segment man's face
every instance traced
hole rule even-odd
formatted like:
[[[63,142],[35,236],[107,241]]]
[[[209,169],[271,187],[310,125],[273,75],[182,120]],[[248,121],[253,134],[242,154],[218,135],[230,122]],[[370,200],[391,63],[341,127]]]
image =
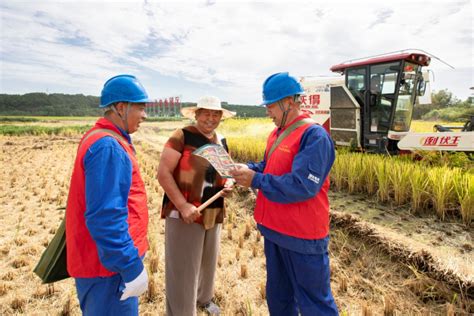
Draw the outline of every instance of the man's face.
[[[128,133],[131,134],[137,131],[140,125],[147,117],[147,115],[145,111],[145,103],[131,103],[127,118],[128,128]],[[127,103],[123,103],[123,108],[124,114],[127,110]]]
[[[222,111],[218,110],[200,109],[196,112],[196,124],[199,130],[205,134],[209,134],[213,132],[218,126],[221,120],[222,116]]]
[[[281,123],[283,116],[283,112],[280,107],[278,103],[281,102],[283,105],[284,109],[287,109],[289,106],[287,99],[289,98],[285,98],[281,100],[271,104],[267,106],[266,110],[267,114],[268,117],[272,119],[273,123],[278,127],[282,124]]]

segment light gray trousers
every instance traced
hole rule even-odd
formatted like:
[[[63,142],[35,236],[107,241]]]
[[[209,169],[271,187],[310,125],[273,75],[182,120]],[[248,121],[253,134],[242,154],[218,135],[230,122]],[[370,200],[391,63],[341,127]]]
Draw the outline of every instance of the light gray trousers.
[[[180,219],[166,217],[165,222],[165,271],[166,293],[166,314],[169,316],[188,316],[197,314],[196,305],[204,305],[212,300],[214,293],[214,284],[220,238],[221,224],[217,224],[212,228],[206,231],[201,224],[187,224]]]

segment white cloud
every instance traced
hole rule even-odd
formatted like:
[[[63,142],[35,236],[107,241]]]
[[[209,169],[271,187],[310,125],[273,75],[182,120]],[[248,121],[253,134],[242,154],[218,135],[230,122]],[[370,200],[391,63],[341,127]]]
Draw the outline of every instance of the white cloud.
[[[1,93],[23,93],[48,88],[50,92],[98,94],[105,79],[118,73],[133,73],[143,80],[152,96],[160,97],[179,92],[185,100],[195,100],[203,93],[213,93],[230,102],[254,104],[260,101],[262,81],[270,74],[280,71],[288,71],[295,75],[329,75],[331,66],[345,60],[408,48],[421,48],[441,58],[457,68],[450,72],[444,63],[433,61],[432,68],[450,80],[435,80],[435,89],[447,88],[463,99],[469,94],[468,87],[473,85],[472,3],[468,1],[398,1],[392,4],[370,1],[349,2],[343,1],[320,2],[312,1],[209,1],[15,1],[3,1],[1,7]]]

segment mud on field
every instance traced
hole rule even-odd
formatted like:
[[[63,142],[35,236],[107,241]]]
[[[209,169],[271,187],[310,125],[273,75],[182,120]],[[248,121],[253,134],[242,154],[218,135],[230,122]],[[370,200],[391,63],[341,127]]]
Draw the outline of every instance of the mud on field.
[[[420,225],[416,217],[366,200],[362,197],[336,192],[330,196],[333,208],[330,255],[332,271],[332,289],[342,315],[461,315],[473,312],[472,287],[453,286],[451,280],[409,260],[411,254],[424,248],[435,260],[430,265],[440,270],[456,267],[455,275],[458,279],[472,283],[472,246],[472,231],[452,223],[438,223],[433,219],[425,219]],[[59,208],[65,205],[71,170],[79,137],[0,137],[1,150],[0,187],[0,315],[20,314],[37,315],[80,314],[73,281],[70,279],[44,286],[32,271],[42,252],[54,234],[65,212]],[[252,217],[253,195],[247,190],[240,189],[227,201],[228,215],[221,231],[221,249],[216,286],[216,300],[226,315],[268,315],[265,300],[265,262],[263,252],[263,240],[256,230]],[[145,130],[136,136],[136,145],[142,173],[149,194],[150,226],[149,234],[151,247],[145,259],[150,275],[150,290],[141,297],[140,314],[155,315],[164,313],[164,223],[159,217],[159,207],[163,193],[155,178],[160,151],[167,136],[166,132]],[[437,248],[442,253],[449,250],[445,266],[436,264],[444,259],[435,255]],[[364,214],[372,214],[367,219]]]

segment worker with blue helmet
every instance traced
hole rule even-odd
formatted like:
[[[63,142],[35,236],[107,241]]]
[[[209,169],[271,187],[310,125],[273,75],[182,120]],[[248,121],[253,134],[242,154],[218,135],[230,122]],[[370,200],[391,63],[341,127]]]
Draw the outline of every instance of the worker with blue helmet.
[[[82,138],[78,148],[71,179],[66,214],[67,267],[69,275],[75,279],[77,293],[81,310],[84,315],[138,315],[138,297],[145,292],[148,286],[148,275],[143,263],[143,258],[148,248],[147,232],[148,222],[148,213],[146,192],[130,135],[135,132],[146,118],[145,108],[149,98],[147,92],[135,76],[125,74],[112,77],[103,86],[99,108],[104,108],[104,114]]]
[[[120,102],[141,103],[149,102],[149,98],[147,93],[142,85],[135,76],[131,75],[124,74],[122,75],[115,76],[106,81],[102,90],[101,95],[100,104],[100,108],[108,107],[110,105],[114,103]]]
[[[327,193],[329,188],[328,174],[335,160],[334,144],[325,129],[313,121],[308,113],[301,110],[299,96],[305,92],[299,82],[285,71],[271,75],[263,84],[263,105],[267,106],[267,114],[273,121],[276,127],[268,137],[264,159],[258,163],[236,164],[236,170],[231,172],[237,184],[258,190],[254,215],[259,230],[264,237],[267,276],[266,291],[267,306],[271,315],[323,315],[327,316],[338,315],[338,310],[331,292],[328,248],[329,238],[329,202]]]
[[[291,96],[304,94],[304,90],[301,85],[294,77],[290,76],[288,72],[280,72],[272,75],[266,79],[263,85],[263,100],[262,105],[268,105],[276,102],[286,97]]]
[[[283,113],[283,115],[279,127],[282,128],[286,123],[287,118],[290,108],[288,107],[285,108],[282,100],[287,97],[293,97],[296,102],[300,94],[304,94],[304,90],[298,81],[294,77],[290,76],[288,72],[280,72],[272,75],[266,79],[263,85],[263,102],[260,104],[268,107],[268,106],[276,102]]]
[[[128,117],[133,104],[144,104],[151,101],[150,100],[146,91],[142,85],[135,76],[123,74],[111,78],[105,83],[101,93],[100,108],[110,108],[120,119],[123,125],[124,130],[128,133],[133,133],[139,127],[131,126],[132,131],[129,130],[129,123]],[[117,111],[121,102],[124,107],[124,111]],[[145,111],[142,112],[145,120],[146,116]],[[130,123],[136,123],[135,121]]]

